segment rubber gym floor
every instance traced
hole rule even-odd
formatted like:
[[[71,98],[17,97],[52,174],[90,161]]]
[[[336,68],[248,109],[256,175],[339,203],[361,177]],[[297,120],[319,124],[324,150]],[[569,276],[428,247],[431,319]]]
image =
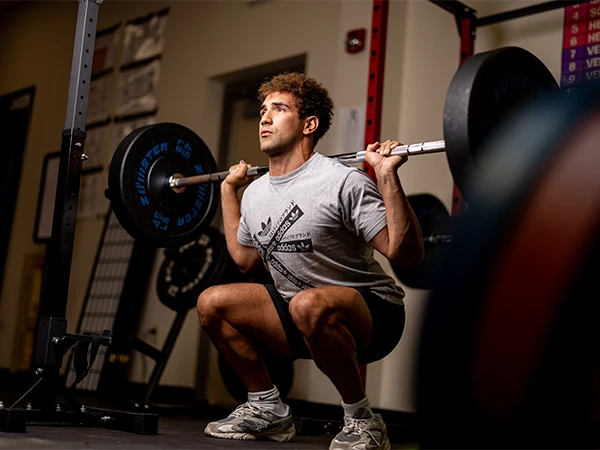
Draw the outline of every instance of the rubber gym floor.
[[[239,441],[210,438],[204,435],[203,430],[209,421],[225,417],[233,408],[221,406],[209,405],[202,401],[193,401],[184,404],[156,403],[152,411],[158,415],[158,435],[144,435],[98,427],[75,426],[68,424],[28,424],[24,433],[0,432],[0,449],[182,449],[219,449],[224,448],[273,449],[328,449],[331,440],[340,427],[342,415],[342,408],[331,405],[318,405],[290,400],[289,403],[294,413],[297,436],[290,442],[282,443],[262,441]],[[388,432],[393,449],[406,449],[417,448],[412,420],[413,416],[391,411],[376,411],[381,413],[388,426]],[[87,406],[120,409],[114,404],[107,404],[103,400],[92,397],[78,397],[80,401]],[[15,397],[14,389],[10,391],[0,388],[0,400],[4,400],[4,405],[8,407],[7,400]]]

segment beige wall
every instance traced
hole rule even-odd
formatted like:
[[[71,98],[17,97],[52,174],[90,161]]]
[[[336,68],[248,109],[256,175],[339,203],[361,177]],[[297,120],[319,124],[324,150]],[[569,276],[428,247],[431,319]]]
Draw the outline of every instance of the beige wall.
[[[307,54],[307,72],[329,87],[337,108],[365,105],[367,87],[368,51],[352,55],[344,52],[345,32],[355,28],[370,28],[372,2],[364,0],[308,1],[274,0],[250,4],[244,1],[152,2],[106,0],[100,7],[98,30],[168,6],[171,10],[167,22],[162,75],[160,83],[158,121],[176,121],[196,131],[215,152],[218,146],[222,101],[222,75],[303,53]],[[37,89],[30,132],[23,164],[22,180],[19,191],[3,289],[0,300],[0,367],[10,367],[16,315],[25,254],[44,252],[44,247],[31,242],[42,162],[45,153],[58,149],[63,128],[78,2],[74,1],[23,2],[0,13],[0,95],[34,84]],[[382,137],[396,137],[405,142],[442,139],[442,121],[445,92],[458,65],[459,41],[453,17],[425,0],[391,0],[383,109]],[[368,367],[368,392],[374,406],[406,411],[414,410],[413,386],[415,361],[421,319],[426,303],[426,292],[407,289],[407,322],[405,336],[391,356]],[[560,67],[562,11],[555,11],[479,30],[476,48],[477,52],[505,45],[520,45],[538,55],[558,78]],[[68,308],[69,330],[75,329],[101,230],[101,221],[79,221]],[[443,154],[413,159],[399,170],[406,193],[431,192],[439,197],[450,207],[452,180]],[[199,329],[194,312],[190,312],[161,382],[168,385],[194,386]],[[298,361],[292,397],[318,402],[336,403],[340,400],[327,379],[308,361]],[[154,344],[162,344],[174,314],[158,301],[153,288],[162,255],[159,251],[142,319],[141,330],[155,325],[159,331]],[[465,1],[485,15],[538,2],[529,0],[497,1]],[[338,131],[336,122],[318,148],[326,154],[335,152]],[[135,358],[132,380],[140,380],[140,357]]]

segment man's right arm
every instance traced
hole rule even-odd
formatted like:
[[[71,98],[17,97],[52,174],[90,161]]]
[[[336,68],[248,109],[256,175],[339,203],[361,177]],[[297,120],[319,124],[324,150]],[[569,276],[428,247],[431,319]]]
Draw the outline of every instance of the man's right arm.
[[[236,166],[232,166],[230,175],[225,179],[221,185],[221,197],[224,231],[228,251],[234,261],[242,273],[249,273],[259,265],[262,261],[259,252],[253,247],[247,247],[242,245],[238,242],[237,237],[241,216],[241,206],[237,191],[249,182],[245,176],[246,164],[241,163]]]

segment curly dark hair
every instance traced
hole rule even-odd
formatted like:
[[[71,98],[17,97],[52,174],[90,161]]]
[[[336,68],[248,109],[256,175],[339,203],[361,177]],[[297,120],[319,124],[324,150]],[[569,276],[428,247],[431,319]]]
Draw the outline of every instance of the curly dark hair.
[[[261,105],[268,95],[275,92],[287,92],[293,96],[300,119],[315,115],[318,119],[320,123],[314,133],[313,149],[321,137],[327,132],[331,125],[334,113],[333,110],[334,106],[327,89],[315,80],[300,72],[286,72],[275,76],[269,80],[263,82],[258,91],[258,98]]]

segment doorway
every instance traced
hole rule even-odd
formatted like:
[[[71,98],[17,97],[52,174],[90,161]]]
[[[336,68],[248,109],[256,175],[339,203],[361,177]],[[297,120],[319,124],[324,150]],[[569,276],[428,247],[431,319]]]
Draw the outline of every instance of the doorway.
[[[229,75],[225,84],[225,89],[218,165],[225,170],[242,159],[253,166],[266,165],[268,161],[267,156],[263,154],[259,147],[258,130],[259,111],[260,107],[257,97],[258,88],[264,80],[285,71],[305,72],[306,55],[302,54],[294,57],[255,67]]]

